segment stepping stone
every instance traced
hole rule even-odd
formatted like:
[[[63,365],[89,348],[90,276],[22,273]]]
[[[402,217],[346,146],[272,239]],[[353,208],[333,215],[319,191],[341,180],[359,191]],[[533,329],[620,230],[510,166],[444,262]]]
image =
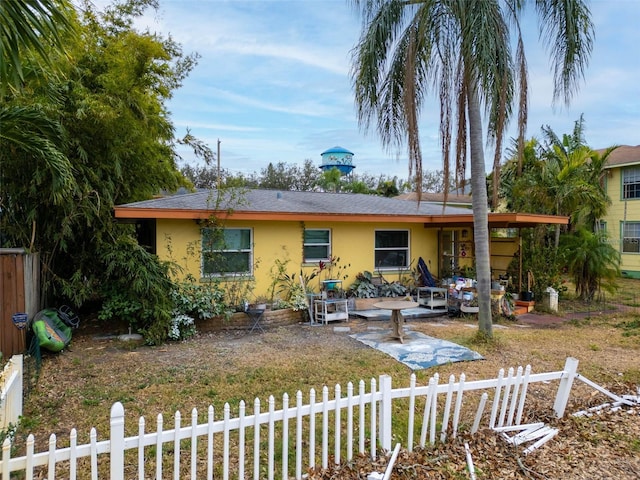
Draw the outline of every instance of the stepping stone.
[[[351,330],[351,328],[347,326],[335,326],[333,329],[334,332],[350,332]]]

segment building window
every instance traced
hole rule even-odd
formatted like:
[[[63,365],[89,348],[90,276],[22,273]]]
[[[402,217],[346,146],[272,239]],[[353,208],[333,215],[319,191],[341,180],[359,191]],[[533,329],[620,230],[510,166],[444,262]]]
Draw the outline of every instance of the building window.
[[[622,249],[623,253],[640,253],[640,222],[625,222],[623,232],[623,242]]]
[[[631,167],[623,169],[623,199],[631,199],[640,198],[640,167]]]
[[[374,256],[376,269],[388,269],[407,268],[409,256],[409,232],[406,230],[381,230],[375,232],[375,251]]]
[[[202,232],[202,276],[250,275],[252,271],[252,229],[242,229],[238,228],[220,229],[204,228]]]
[[[304,243],[303,247],[304,253],[304,261],[307,262],[328,261],[331,257],[331,233],[329,229],[304,229]]]

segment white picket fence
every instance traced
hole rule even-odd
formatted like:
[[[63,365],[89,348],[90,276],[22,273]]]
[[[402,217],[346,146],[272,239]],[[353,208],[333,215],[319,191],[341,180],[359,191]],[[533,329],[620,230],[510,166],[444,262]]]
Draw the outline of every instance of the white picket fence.
[[[23,355],[14,355],[5,366],[0,376],[0,430],[8,429],[12,425],[17,425],[22,412],[23,400]]]
[[[57,437],[51,434],[48,451],[34,452],[35,439],[31,434],[27,440],[26,455],[11,459],[11,441],[4,441],[0,471],[2,478],[9,479],[12,472],[22,472],[26,480],[43,477],[53,480],[58,476],[75,480],[82,471],[82,478],[98,479],[99,472],[105,478],[115,480],[127,478],[155,479],[238,478],[300,478],[318,463],[324,468],[353,458],[354,452],[370,455],[373,460],[379,453],[392,451],[394,401],[397,408],[408,408],[407,432],[401,433],[407,449],[456,437],[464,399],[477,402],[472,430],[474,434],[481,426],[496,428],[520,424],[524,413],[527,390],[532,383],[559,381],[553,406],[556,417],[563,417],[574,379],[579,378],[576,359],[568,358],[562,371],[533,374],[529,366],[500,371],[497,378],[467,382],[463,373],[457,381],[451,376],[448,383],[439,383],[438,375],[434,375],[425,386],[417,386],[415,374],[411,376],[409,387],[392,389],[390,376],[382,375],[378,381],[372,378],[368,393],[364,381],[360,381],[358,393],[350,382],[344,396],[340,385],[336,385],[333,398],[329,398],[329,389],[324,386],[320,400],[313,389],[309,394],[309,402],[304,404],[302,392],[297,393],[294,406],[290,406],[288,394],[283,395],[281,409],[276,410],[274,397],[270,397],[265,412],[259,399],[254,400],[253,414],[247,414],[244,402],[240,403],[237,416],[232,416],[229,404],[225,404],[221,419],[214,420],[214,407],[209,407],[206,423],[198,423],[198,410],[192,410],[190,425],[183,426],[180,411],[175,414],[173,428],[165,430],[163,415],[158,415],[155,432],[147,432],[144,416],[139,419],[137,436],[125,436],[125,410],[120,402],[111,407],[110,439],[98,441],[95,429],[91,429],[90,444],[77,445],[77,431],[72,430],[67,448],[57,448]],[[486,407],[491,392],[493,396],[490,409]],[[415,435],[420,426],[420,436]]]

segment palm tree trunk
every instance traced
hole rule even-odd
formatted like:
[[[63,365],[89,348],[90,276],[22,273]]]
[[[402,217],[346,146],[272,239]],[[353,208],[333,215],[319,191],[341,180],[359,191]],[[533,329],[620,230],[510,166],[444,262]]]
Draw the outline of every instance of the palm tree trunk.
[[[492,338],[491,289],[491,280],[488,217],[488,203],[483,145],[482,124],[479,100],[474,86],[469,89],[468,101],[470,154],[471,172],[472,205],[474,220],[474,234],[477,289],[479,312],[478,316],[479,324],[479,331],[487,336]]]

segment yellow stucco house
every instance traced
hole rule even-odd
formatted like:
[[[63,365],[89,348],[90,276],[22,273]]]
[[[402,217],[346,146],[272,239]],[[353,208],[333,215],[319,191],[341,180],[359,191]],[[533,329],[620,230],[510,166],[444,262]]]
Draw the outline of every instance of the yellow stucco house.
[[[360,271],[380,273],[391,282],[414,268],[421,256],[433,275],[440,278],[473,264],[473,216],[470,209],[447,205],[443,207],[442,202],[403,200],[364,194],[233,189],[175,195],[117,206],[114,213],[119,221],[136,223],[140,242],[164,260],[171,260],[183,267],[183,273],[205,282],[212,278],[231,281],[239,276],[249,276],[255,279],[255,294],[266,294],[273,277],[273,267],[277,260],[286,264],[288,271],[310,273],[332,258],[340,258],[339,265],[334,265],[334,275],[339,267],[341,277],[348,276],[342,287],[346,289]],[[496,278],[505,271],[519,247],[519,236],[503,234],[539,224],[567,224],[567,218],[544,215],[509,213],[491,213],[489,217],[490,228],[500,229],[501,235],[492,236],[491,248],[493,272]],[[213,249],[225,259],[224,265],[207,259],[206,251]],[[212,239],[213,231],[222,232],[224,242]]]
[[[640,278],[640,145],[638,146],[620,146],[609,155],[605,168],[607,172],[605,183],[607,193],[612,203],[602,221],[604,227],[608,233],[612,245],[621,253],[621,270],[623,276],[631,278]]]

